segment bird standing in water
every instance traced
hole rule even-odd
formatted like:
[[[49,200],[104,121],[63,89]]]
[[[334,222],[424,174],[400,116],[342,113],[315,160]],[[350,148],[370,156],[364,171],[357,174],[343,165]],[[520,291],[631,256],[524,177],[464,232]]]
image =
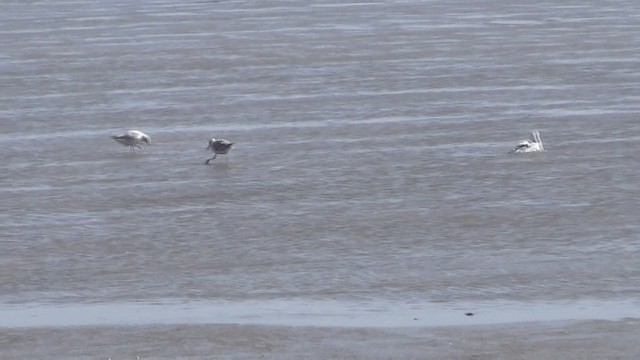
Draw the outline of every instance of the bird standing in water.
[[[544,152],[545,150],[540,135],[538,131],[532,131],[531,135],[531,139],[526,139],[521,141],[516,147],[511,150],[511,153],[539,152]]]
[[[222,155],[227,154],[231,149],[234,144],[224,139],[219,139],[211,138],[209,142],[207,150],[211,149],[214,153],[213,157],[206,160],[205,164],[209,164],[209,161],[215,159],[218,154]]]
[[[140,144],[143,143],[150,145],[151,143],[150,137],[146,134],[140,131],[136,130],[128,130],[125,134],[116,136],[112,136],[113,139],[124,146],[130,147],[130,152],[135,152],[135,147],[141,149]]]

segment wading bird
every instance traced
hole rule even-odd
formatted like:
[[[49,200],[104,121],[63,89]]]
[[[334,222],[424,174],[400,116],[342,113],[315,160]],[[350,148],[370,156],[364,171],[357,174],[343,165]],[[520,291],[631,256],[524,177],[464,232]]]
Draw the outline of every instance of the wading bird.
[[[146,134],[140,131],[136,130],[128,130],[125,134],[116,136],[112,136],[113,139],[124,146],[130,147],[130,152],[135,152],[135,147],[141,149],[140,144],[143,143],[150,145],[151,143],[150,137]]]
[[[537,152],[541,152],[545,151],[540,135],[538,131],[532,131],[531,135],[531,139],[526,139],[521,141],[516,147],[511,150],[511,153]]]
[[[214,153],[213,157],[206,160],[205,164],[209,164],[209,161],[215,159],[218,154],[222,155],[227,154],[231,149],[234,144],[224,139],[219,139],[211,138],[209,142],[207,150],[211,149]]]

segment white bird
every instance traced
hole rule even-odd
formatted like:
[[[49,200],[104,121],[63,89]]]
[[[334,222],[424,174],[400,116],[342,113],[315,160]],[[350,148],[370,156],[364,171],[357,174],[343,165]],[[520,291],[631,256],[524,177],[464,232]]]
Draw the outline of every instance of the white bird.
[[[538,131],[532,131],[531,135],[531,139],[521,140],[517,146],[511,150],[511,153],[538,152],[543,152],[545,151],[540,135]]]
[[[227,154],[231,149],[234,144],[224,139],[217,139],[213,138],[209,140],[207,150],[211,149],[214,153],[213,157],[206,160],[205,164],[209,164],[209,161],[215,159],[218,154],[223,154],[221,155]]]
[[[140,131],[136,130],[128,130],[125,134],[116,136],[111,136],[115,141],[125,146],[130,147],[131,152],[135,152],[135,147],[141,149],[140,144],[143,143],[150,145],[151,143],[150,137],[146,134]]]

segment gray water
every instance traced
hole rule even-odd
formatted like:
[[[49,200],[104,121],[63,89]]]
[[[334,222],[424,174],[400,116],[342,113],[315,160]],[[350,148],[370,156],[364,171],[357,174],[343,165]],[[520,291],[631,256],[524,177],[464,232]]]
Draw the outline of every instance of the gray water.
[[[639,170],[640,112],[640,3],[636,1],[547,2],[477,1],[131,1],[3,1],[0,5],[0,215],[0,307],[5,311],[49,306],[86,309],[87,304],[228,304],[252,304],[244,313],[260,315],[260,303],[335,304],[356,311],[376,303],[457,308],[458,304],[527,304],[635,301],[640,292]],[[134,128],[150,134],[153,144],[133,154],[109,137]],[[548,152],[524,154],[506,154],[521,139],[538,129]],[[225,138],[237,144],[230,154],[203,165],[212,154],[204,150],[210,137]],[[637,315],[640,305],[636,301],[626,316]]]

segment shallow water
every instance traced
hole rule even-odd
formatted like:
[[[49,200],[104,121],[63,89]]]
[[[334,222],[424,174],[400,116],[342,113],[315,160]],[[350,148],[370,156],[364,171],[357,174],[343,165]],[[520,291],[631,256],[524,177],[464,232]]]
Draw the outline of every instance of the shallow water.
[[[3,328],[23,328],[73,326],[139,326],[169,324],[196,325],[201,324],[300,326],[390,328],[405,328],[474,325],[489,325],[531,322],[561,322],[569,320],[621,320],[637,313],[640,304],[636,301],[618,301],[588,300],[529,302],[506,302],[500,301],[480,303],[410,303],[375,301],[360,303],[325,300],[299,300],[282,300],[216,301],[201,301],[149,303],[111,303],[55,305],[34,303],[0,307],[0,316],[3,320]]]
[[[0,168],[0,309],[18,306],[168,302],[241,303],[245,301],[337,301],[365,309],[372,303],[463,304],[489,302],[625,301],[636,298],[640,289],[638,160],[640,80],[640,4],[633,1],[562,2],[525,5],[499,1],[462,2],[397,1],[391,2],[201,1],[178,4],[162,0],[139,3],[121,0],[102,4],[86,1],[11,1],[0,4],[0,80],[0,152],[5,156]],[[129,128],[141,129],[152,137],[152,145],[134,154],[109,138]],[[547,153],[508,155],[508,151],[532,130],[540,130]],[[207,139],[218,136],[236,142],[236,149],[205,167]]]

